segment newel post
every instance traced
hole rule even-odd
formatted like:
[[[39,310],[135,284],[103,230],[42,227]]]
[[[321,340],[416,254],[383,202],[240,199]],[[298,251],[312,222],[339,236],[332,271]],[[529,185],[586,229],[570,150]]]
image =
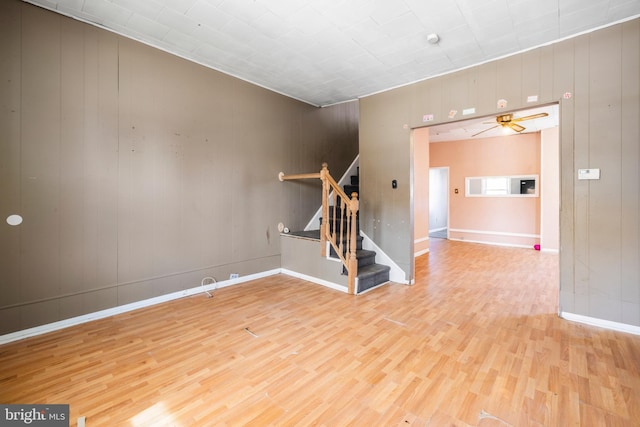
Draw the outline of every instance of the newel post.
[[[354,192],[351,195],[351,199],[349,202],[349,207],[351,219],[349,252],[348,269],[348,294],[355,294],[355,279],[357,276],[357,260],[356,256],[357,240],[357,235],[359,231],[357,227],[357,214],[359,207],[358,193]]]
[[[320,227],[321,257],[326,257],[327,230],[329,218],[329,202],[330,184],[328,178],[329,170],[326,162],[322,164],[322,168],[320,172],[320,178],[322,181],[322,221]]]

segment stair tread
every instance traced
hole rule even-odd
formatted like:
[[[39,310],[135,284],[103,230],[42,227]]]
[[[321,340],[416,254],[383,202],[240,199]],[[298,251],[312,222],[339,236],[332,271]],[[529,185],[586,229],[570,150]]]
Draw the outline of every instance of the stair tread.
[[[360,278],[369,276],[385,272],[390,271],[390,267],[385,265],[379,264],[372,264],[370,265],[364,266],[358,269],[357,277]]]
[[[374,257],[376,256],[376,252],[374,251],[362,249],[358,249],[357,251],[356,249],[356,256],[357,258],[372,257],[370,256]]]
[[[319,229],[317,230],[312,230],[294,231],[287,233],[292,236],[293,236],[306,238],[316,240],[320,240],[320,231]]]

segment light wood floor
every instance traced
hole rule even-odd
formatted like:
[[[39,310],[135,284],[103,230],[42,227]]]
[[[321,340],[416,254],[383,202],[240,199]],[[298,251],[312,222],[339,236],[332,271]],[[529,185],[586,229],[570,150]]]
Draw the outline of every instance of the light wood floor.
[[[207,426],[211,425],[442,426],[640,426],[640,337],[570,323],[557,317],[558,256],[529,250],[493,247],[433,239],[432,252],[417,259],[417,283],[413,286],[391,284],[356,297],[283,275],[221,289],[210,299],[200,295],[97,321],[0,347],[0,403],[70,403],[72,426],[80,415],[86,417],[86,426]]]

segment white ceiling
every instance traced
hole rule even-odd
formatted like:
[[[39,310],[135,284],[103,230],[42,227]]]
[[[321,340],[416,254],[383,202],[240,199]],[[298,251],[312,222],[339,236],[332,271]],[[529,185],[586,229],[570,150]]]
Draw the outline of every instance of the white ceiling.
[[[313,105],[324,106],[357,98],[519,52],[611,24],[640,16],[640,0],[275,0],[26,0],[30,3],[91,23]],[[439,44],[429,44],[426,36],[431,33],[437,33],[440,38]]]

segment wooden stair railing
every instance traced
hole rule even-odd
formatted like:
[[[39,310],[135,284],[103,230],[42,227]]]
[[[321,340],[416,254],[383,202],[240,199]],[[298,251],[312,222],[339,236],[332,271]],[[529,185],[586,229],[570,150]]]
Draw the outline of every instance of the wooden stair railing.
[[[358,268],[356,255],[358,230],[357,225],[357,214],[359,207],[358,195],[354,192],[349,197],[330,174],[327,163],[323,163],[320,173],[296,174],[286,175],[282,172],[279,173],[279,181],[318,178],[322,180],[322,221],[320,226],[321,256],[326,257],[326,243],[329,242],[340,259],[348,275],[348,294],[355,294],[355,282]],[[330,206],[333,206],[333,216],[329,218]]]

